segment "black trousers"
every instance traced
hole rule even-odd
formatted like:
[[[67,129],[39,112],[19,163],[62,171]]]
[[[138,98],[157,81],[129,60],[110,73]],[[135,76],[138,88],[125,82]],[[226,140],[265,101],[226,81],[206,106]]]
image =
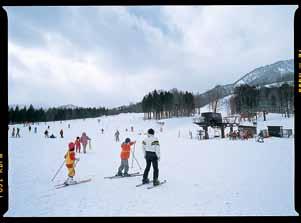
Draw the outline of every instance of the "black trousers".
[[[158,158],[155,152],[150,152],[146,151],[146,157],[145,155],[146,163],[146,167],[144,171],[143,178],[143,180],[147,179],[151,164],[152,164],[153,168],[153,180],[157,180],[159,175],[158,162]]]

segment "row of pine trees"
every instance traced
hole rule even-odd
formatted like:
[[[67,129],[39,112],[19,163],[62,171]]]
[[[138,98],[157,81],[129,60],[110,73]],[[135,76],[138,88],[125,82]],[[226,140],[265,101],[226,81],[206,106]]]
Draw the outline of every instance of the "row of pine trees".
[[[44,110],[43,108],[35,109],[31,104],[27,109],[26,107],[20,108],[17,106],[13,108],[8,108],[9,123],[40,122],[65,120],[87,118],[93,118],[105,115],[113,115],[126,112],[144,112],[144,119],[162,119],[174,117],[190,116],[194,114],[199,108],[202,98],[187,91],[181,91],[173,89],[169,91],[155,90],[144,96],[141,102],[111,109],[103,107],[95,108],[78,108],[74,109],[68,108],[52,108]],[[294,112],[294,87],[287,84],[282,84],[281,86],[275,87],[264,87],[258,88],[247,85],[242,85],[234,89],[233,95],[228,102],[228,106],[231,114],[235,114],[249,112],[263,112],[261,111],[282,113],[288,116]],[[224,96],[218,88],[215,92],[211,92],[206,98],[213,105],[212,112],[218,112],[218,105]]]
[[[186,91],[186,92],[179,91],[176,89],[169,91],[159,91],[155,90],[151,92],[144,97],[142,101],[142,108],[146,119],[153,119],[151,118],[158,119],[175,117],[184,116],[190,116],[194,112],[195,108],[194,97],[192,93]]]
[[[93,118],[98,117],[102,115],[106,115],[109,111],[105,108],[77,108],[73,109],[69,108],[50,108],[46,110],[42,109],[43,108],[36,109],[31,105],[27,108],[26,106],[20,109],[17,105],[14,109],[12,107],[8,109],[8,113],[9,123],[16,123],[35,122],[39,122],[56,121],[76,119],[85,118]]]

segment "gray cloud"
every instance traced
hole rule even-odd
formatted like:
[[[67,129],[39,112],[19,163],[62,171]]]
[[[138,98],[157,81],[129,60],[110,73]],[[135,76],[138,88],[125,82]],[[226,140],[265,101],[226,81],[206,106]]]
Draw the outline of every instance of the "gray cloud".
[[[7,7],[9,26],[9,104],[26,103],[40,104],[45,102],[51,105],[67,104],[71,103],[84,106],[116,106],[141,100],[144,95],[155,88],[168,90],[172,88],[200,92],[207,90],[218,84],[225,84],[233,82],[244,74],[257,67],[284,59],[293,58],[293,17],[296,6],[174,6],[152,7]]]

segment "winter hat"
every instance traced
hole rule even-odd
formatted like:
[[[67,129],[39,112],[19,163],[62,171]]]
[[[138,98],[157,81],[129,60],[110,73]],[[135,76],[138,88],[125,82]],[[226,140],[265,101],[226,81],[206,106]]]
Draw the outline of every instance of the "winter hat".
[[[68,146],[70,151],[73,151],[75,146],[73,142],[70,142]]]
[[[125,143],[129,143],[131,141],[130,138],[126,138],[125,141]]]
[[[155,135],[153,134],[155,133],[153,129],[151,129],[153,128],[149,129],[147,133],[151,135]]]

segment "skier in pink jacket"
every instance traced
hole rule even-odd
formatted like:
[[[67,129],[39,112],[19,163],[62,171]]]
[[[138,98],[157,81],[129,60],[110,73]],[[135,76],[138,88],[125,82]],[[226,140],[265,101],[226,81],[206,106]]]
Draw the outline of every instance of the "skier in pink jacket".
[[[81,137],[80,140],[83,146],[83,152],[86,153],[86,148],[88,141],[89,140],[90,140],[92,139],[88,137],[85,132],[83,132]]]

